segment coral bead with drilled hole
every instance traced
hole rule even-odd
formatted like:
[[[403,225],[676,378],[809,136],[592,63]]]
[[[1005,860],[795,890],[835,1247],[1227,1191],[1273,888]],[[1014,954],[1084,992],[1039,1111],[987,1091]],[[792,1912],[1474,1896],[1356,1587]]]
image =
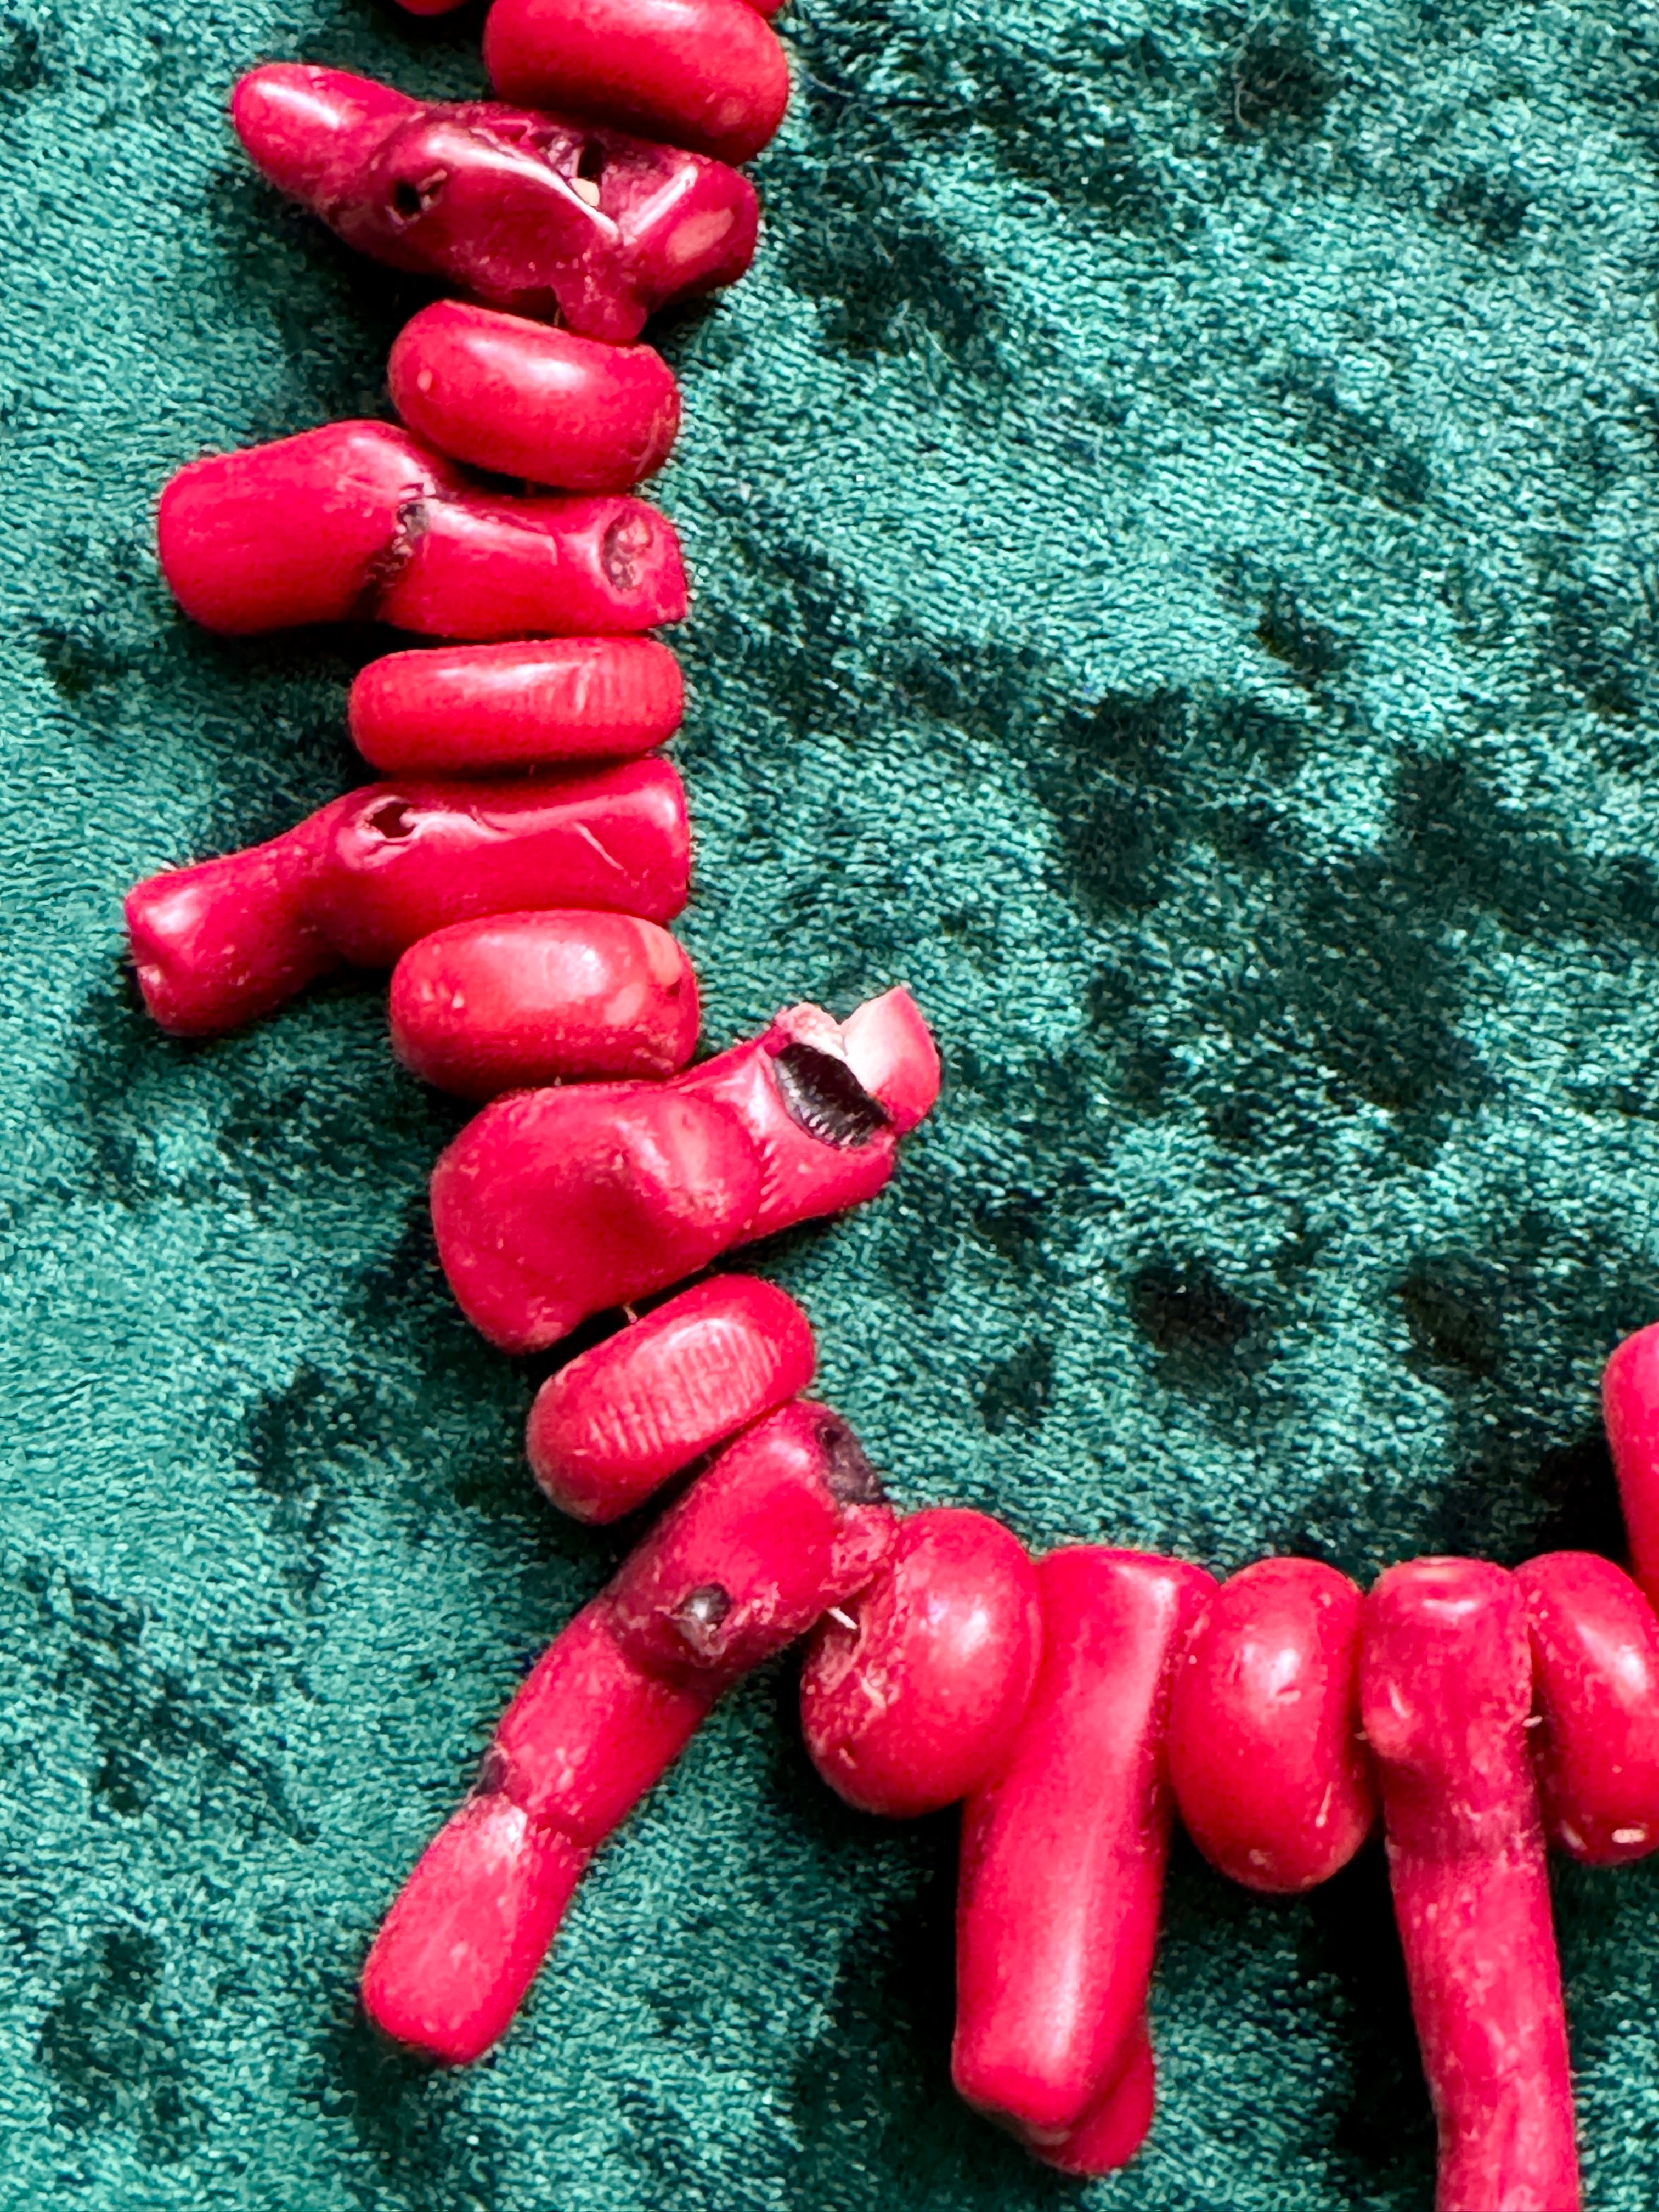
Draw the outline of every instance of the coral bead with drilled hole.
[[[353,683],[347,704],[350,734],[365,758],[383,772],[461,775],[629,756],[651,750],[672,736],[683,716],[684,690],[678,663],[667,647],[647,637],[611,636],[434,647],[392,654],[368,664]]]
[[[1637,1583],[1613,1563],[1595,1554],[1557,1553],[1534,1559],[1516,1571],[1527,1605],[1533,1661],[1534,1726],[1529,1739],[1549,1840],[1583,1863],[1607,1867],[1644,1856],[1659,1846],[1659,1622]]]
[[[817,1772],[847,1802],[867,1812],[903,1819],[937,1810],[988,1783],[1006,1761],[1029,1703],[1042,1650],[1042,1616],[1036,1571],[1018,1538],[991,1517],[966,1509],[939,1508],[907,1516],[882,1573],[847,1607],[845,1619],[825,1618],[815,1632],[800,1681],[803,1734]]]
[[[878,1480],[848,1424],[826,1407],[796,1403],[757,1423],[713,1462],[632,1553],[604,1592],[574,1618],[533,1668],[503,1716],[480,1768],[477,1791],[428,1848],[376,1937],[362,1977],[364,2008],[375,2025],[414,2050],[449,2063],[474,2060],[502,2033],[534,1976],[588,1856],[667,1769],[726,1688],[798,1637],[824,1608],[847,1600],[880,1565],[894,1532]]]
[[[1459,1559],[1422,1559],[1389,1569],[1368,1594],[1362,1610],[1361,1712],[1380,1778],[1390,1881],[1421,2055],[1438,2129],[1437,2212],[1577,2212],[1579,2195],[1568,2045],[1539,1801],[1526,1741],[1532,1670],[1526,1607],[1518,1582],[1496,1565]]]
[[[507,99],[617,125],[732,163],[749,161],[774,136],[787,105],[788,70],[778,39],[748,0],[496,0],[485,25],[483,54],[493,86]]]
[[[573,634],[636,631],[682,618],[687,588],[677,536],[664,517],[638,500],[599,495],[514,498],[474,487],[452,463],[391,424],[344,421],[276,443],[198,460],[176,473],[162,494],[156,527],[162,573],[185,614],[211,630],[234,636],[316,623],[374,620],[431,636],[490,640],[536,631]]]
[[[586,1522],[606,1522],[635,1509],[659,1486],[718,1443],[807,1387],[815,1367],[814,1340],[805,1315],[781,1290],[755,1277],[722,1275],[686,1291],[574,1359],[540,1386],[529,1418],[526,1443],[535,1479],[555,1505]]]
[[[676,380],[659,355],[647,346],[609,346],[530,319],[467,303],[447,301],[428,306],[406,324],[392,347],[387,375],[393,404],[408,428],[437,450],[482,469],[573,491],[621,493],[653,472],[667,459],[678,429],[680,409]]]
[[[398,269],[437,276],[490,306],[560,321],[579,335],[619,345],[635,339],[648,317],[670,301],[732,283],[749,267],[757,235],[758,206],[752,186],[733,168],[696,153],[653,144],[611,130],[491,102],[423,103],[369,80],[337,70],[284,63],[254,70],[236,85],[232,122],[252,160],[270,182],[309,209],[351,246]]]
[[[1360,1735],[1358,1702],[1359,1591],[1345,1576],[1311,1559],[1264,1560],[1227,1580],[1206,1605],[1174,1671],[1169,1729],[1170,1770],[1179,1812],[1194,1840],[1218,1869],[1246,1887],[1273,1893],[1293,1893],[1329,1878],[1353,1856],[1376,1816],[1376,1784]]]
[[[454,923],[499,914],[581,908],[625,913],[662,923],[684,905],[689,865],[689,835],[681,779],[665,762],[645,760],[601,771],[481,784],[411,781],[370,786],[335,806],[321,848],[308,904],[313,917],[343,957],[360,966],[386,967],[418,940]]]
[[[405,1066],[424,1080],[459,1097],[483,1102],[506,1091],[573,1079],[616,1077],[663,1079],[684,1065],[695,1048],[699,1028],[696,976],[682,948],[660,927],[629,915],[556,910],[493,915],[451,926],[417,941],[400,957],[392,979],[388,1014],[394,1049]]]
[[[1038,2148],[1064,2151],[1128,2064],[1141,2025],[1154,1954],[1172,1810],[1164,1747],[1170,1675],[1189,1626],[1215,1583],[1200,1568],[1155,1556],[1080,1545],[1050,1553],[1038,1564],[1044,1643],[1036,1688],[1006,1767],[968,1801],[963,1822],[957,1911],[957,2008],[951,2075],[963,2099]]]

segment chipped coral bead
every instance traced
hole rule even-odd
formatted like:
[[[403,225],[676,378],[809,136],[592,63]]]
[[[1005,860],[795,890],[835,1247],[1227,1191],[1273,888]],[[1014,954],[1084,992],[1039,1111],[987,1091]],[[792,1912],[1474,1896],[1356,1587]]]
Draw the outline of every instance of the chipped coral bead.
[[[1630,1544],[1634,1577],[1651,1604],[1659,1604],[1659,1323],[1653,1324],[1625,1339],[1614,1350],[1602,1374],[1602,1397],[1607,1435],[1615,1469],[1624,1519]]]
[[[506,1091],[582,1078],[665,1078],[684,1064],[696,1047],[700,1008],[695,975],[683,949],[659,927],[630,915],[555,910],[495,915],[450,926],[417,941],[399,958],[390,985],[389,1017],[393,1048],[404,1065],[423,1080],[462,1097],[483,1101]]]
[[[1006,1767],[967,1802],[963,1824],[957,1930],[957,2008],[951,2075],[963,2098],[1037,2149],[1065,2149],[1129,2063],[1145,2008],[1156,1940],[1172,1810],[1164,1746],[1170,1677],[1191,1622],[1215,1584],[1201,1569],[1150,1555],[1079,1545],[1052,1553],[1038,1563],[1044,1640],[1036,1687]]]
[[[1526,2206],[1528,2212],[1577,2212],[1579,2200],[1568,2045],[1539,1803],[1527,1743],[1532,1664],[1522,1589],[1510,1573],[1483,1561],[1425,1558],[1390,1568],[1367,1595],[1362,1614],[1361,1711],[1380,1778],[1389,1875],[1422,2059],[1438,2127],[1438,2212]]]
[[[309,914],[342,957],[357,966],[389,968],[408,947],[447,926],[495,915],[566,908],[623,912],[661,923],[680,911],[687,896],[690,841],[682,781],[667,762],[649,759],[605,769],[483,784],[414,781],[368,786],[335,805],[321,839],[309,897]]]
[[[782,48],[760,13],[744,0],[495,0],[485,26],[483,55],[494,88],[506,99],[617,125],[735,164],[750,160],[774,136],[787,105],[790,82]]]
[[[924,1018],[908,991],[900,985],[859,1006],[842,1026],[842,1042],[848,1062],[866,1090],[880,1099],[896,1133],[902,1136],[925,1119],[937,1101],[941,1082],[940,1058]]]
[[[806,1388],[815,1365],[815,1343],[806,1316],[781,1290],[755,1277],[721,1274],[675,1297],[567,1364],[541,1385],[529,1415],[526,1446],[535,1478],[552,1504],[582,1521],[604,1523],[633,1510],[665,1481],[708,1450]]]
[[[915,1817],[939,1809],[988,1783],[1007,1761],[1030,1698],[1042,1650],[1042,1612],[1036,1570],[1012,1532],[988,1516],[963,1509],[939,1507],[905,1516],[883,1571],[836,1617],[826,1617],[815,1631],[803,1670],[800,1695],[803,1733],[814,1766],[830,1788],[859,1809],[896,1818]]]
[[[404,327],[390,350],[388,380],[392,403],[410,431],[440,452],[481,469],[575,492],[623,492],[656,471],[669,457],[681,415],[678,386],[665,362],[650,347],[606,345],[533,320],[465,302],[444,300],[422,309]]]
[[[162,494],[156,526],[165,578],[185,614],[216,633],[238,635],[314,623],[374,619],[421,634],[485,641],[537,631],[575,634],[637,630],[682,618],[687,591],[678,539],[666,520],[637,500],[596,495],[507,497],[474,488],[452,464],[392,425],[366,421],[338,422],[270,445],[204,459],[177,472]]]
[[[1218,1869],[1246,1887],[1270,1893],[1291,1894],[1329,1878],[1357,1852],[1376,1817],[1376,1786],[1360,1733],[1358,1698],[1360,1592],[1345,1576],[1314,1560],[1279,1558],[1261,1562],[1224,1582],[1199,1617],[1173,1675],[1169,1728],[1170,1771],[1178,1808],[1194,1842]]]
[[[649,637],[611,636],[433,647],[389,654],[366,665],[354,682],[347,702],[349,732],[363,757],[384,773],[471,774],[527,769],[579,760],[623,757],[650,750],[672,737],[681,720],[684,694],[678,660],[665,647]]]
[[[1611,1561],[1591,1553],[1557,1553],[1531,1559],[1515,1571],[1527,1607],[1532,1653],[1534,1717],[1530,1744],[1549,1840],[1582,1863],[1603,1866],[1626,1863],[1659,1849],[1659,1621],[1635,1582]]]
[[[864,1089],[845,1058],[841,1026],[819,1008],[787,1009],[763,1035],[654,1089],[617,1085],[515,1094],[487,1106],[439,1159],[432,1182],[433,1217],[441,1263],[458,1301],[475,1326],[503,1350],[544,1349],[589,1316],[668,1287],[732,1246],[873,1196],[893,1173],[897,1140],[883,1101]],[[887,1078],[902,1087],[910,1079],[902,1066]]]
[[[377,1936],[362,1972],[362,2001],[370,2020],[410,2048],[448,2064],[473,2061],[505,2030],[550,1945],[580,1874],[596,1847],[662,1776],[726,1688],[800,1634],[825,1607],[842,1601],[877,1570],[892,1538],[893,1521],[874,1474],[848,1425],[826,1407],[795,1404],[757,1424],[716,1459],[548,1650],[507,1707],[481,1767],[477,1790],[428,1847]]]
[[[734,169],[696,153],[656,145],[613,131],[496,103],[424,103],[346,71],[273,64],[244,76],[233,94],[232,123],[252,160],[270,183],[308,208],[355,248],[399,269],[437,276],[489,306],[560,321],[578,335],[621,345],[636,339],[648,316],[670,302],[734,282],[750,264],[759,215],[753,187]]]

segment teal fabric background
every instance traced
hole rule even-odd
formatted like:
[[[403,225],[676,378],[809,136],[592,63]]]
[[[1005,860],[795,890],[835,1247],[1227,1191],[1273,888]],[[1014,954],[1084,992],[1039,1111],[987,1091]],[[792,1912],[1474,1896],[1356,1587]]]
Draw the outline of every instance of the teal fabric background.
[[[988,1505],[1037,1546],[1079,1536],[1176,1549],[1218,1570],[1297,1547],[1362,1575],[1414,1550],[1618,1543],[1595,1386],[1615,1337],[1659,1314],[1655,702],[1659,699],[1659,16],[1615,0],[1370,0],[1253,12],[1175,0],[793,0],[794,110],[758,168],[769,224],[755,275],[660,337],[685,382],[687,432],[660,488],[696,566],[684,765],[700,845],[686,922],[718,1044],[803,995],[836,1006],[904,978],[939,1024],[948,1088],[882,1201],[763,1255],[819,1325],[825,1393],[855,1419],[900,1499]],[[177,619],[153,566],[149,515],[166,476],[196,454],[384,407],[385,350],[417,291],[353,259],[248,173],[222,119],[232,79],[258,59],[303,55],[453,96],[477,91],[477,15],[422,27],[358,1],[12,4],[0,43],[5,562],[0,1520],[0,2204],[410,2212],[834,2212],[1427,2206],[1433,2151],[1376,1856],[1301,1905],[1251,1903],[1177,1850],[1154,2007],[1163,2107],[1143,2160],[1091,2191],[1046,2177],[949,2096],[951,1825],[889,1831],[831,1802],[804,1763],[783,1668],[737,1694],[592,1875],[524,2019],[489,2064],[432,2077],[380,2056],[354,2022],[354,1977],[370,1932],[530,1659],[620,1551],[542,1509],[519,1458],[531,1376],[473,1339],[435,1272],[423,1181],[459,1114],[394,1067],[377,988],[341,983],[246,1036],[191,1049],[149,1027],[121,969],[118,896],[141,873],[268,835],[356,778],[340,709],[367,635],[216,644]],[[1636,2212],[1659,2185],[1659,1869],[1558,1880],[1590,2205]]]

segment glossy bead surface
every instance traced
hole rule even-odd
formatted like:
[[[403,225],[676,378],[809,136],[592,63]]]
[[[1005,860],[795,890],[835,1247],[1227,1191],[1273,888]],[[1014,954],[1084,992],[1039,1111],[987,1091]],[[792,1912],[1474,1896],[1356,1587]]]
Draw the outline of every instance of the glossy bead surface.
[[[963,1509],[939,1508],[905,1516],[883,1571],[847,1607],[845,1621],[826,1617],[815,1631],[802,1674],[802,1733],[822,1778],[847,1802],[865,1811],[903,1819],[937,1810],[988,1783],[1008,1759],[1029,1704],[1041,1655],[1042,1628],[1036,1570],[1012,1532],[988,1516]]]
[[[683,1292],[572,1360],[540,1386],[529,1418],[526,1443],[535,1479],[553,1504],[586,1522],[607,1522],[633,1510],[665,1481],[738,1431],[805,1389],[813,1372],[816,1349],[807,1317],[783,1291],[756,1277],[722,1274]]]
[[[1329,1878],[1353,1856],[1376,1816],[1376,1785],[1360,1735],[1358,1684],[1360,1592],[1345,1576],[1310,1559],[1265,1559],[1224,1582],[1200,1613],[1174,1673],[1170,1717],[1169,1765],[1178,1810],[1195,1844],[1218,1870],[1247,1887],[1272,1893],[1293,1893]]]
[[[393,1047],[403,1063],[424,1080],[462,1097],[483,1101],[510,1090],[580,1079],[667,1077],[684,1064],[696,1047],[699,1015],[696,976],[681,946],[658,926],[626,915],[552,911],[500,915],[450,926],[417,941],[400,958],[392,977],[388,1011]]]
[[[311,915],[342,957],[363,967],[389,967],[410,945],[452,924],[498,914],[585,908],[632,914],[659,923],[672,919],[685,903],[689,868],[689,836],[681,780],[666,762],[646,760],[599,771],[490,783],[410,781],[369,786],[335,805],[322,841],[309,901]]]
[[[1500,1568],[1480,1561],[1427,1558],[1390,1568],[1366,1597],[1362,1614],[1361,1709],[1380,1778],[1390,1880],[1421,2054],[1439,2131],[1438,2212],[1526,2207],[1528,2212],[1577,2212],[1579,2198],[1567,2040],[1540,1811],[1526,1741],[1532,1674],[1527,1620],[1520,1584]]]
[[[1144,2014],[1129,2037],[1127,2055],[1115,2081],[1076,2128],[1057,2142],[1034,2148],[1043,2163],[1061,2172],[1078,2177],[1098,2176],[1120,2170],[1137,2154],[1151,2129],[1156,2102],[1156,2064]]]
[[[651,474],[666,460],[679,427],[679,395],[674,376],[651,347],[606,345],[533,320],[459,301],[444,301],[422,309],[401,331],[390,351],[388,380],[393,404],[411,431],[438,451],[478,468],[576,492],[622,492]]]
[[[623,757],[650,750],[671,738],[681,721],[684,694],[678,660],[666,647],[647,637],[611,636],[433,647],[389,655],[368,664],[354,681],[347,705],[351,736],[366,759],[383,772],[465,775],[504,769],[525,770],[580,760]]]
[[[752,186],[734,169],[695,153],[650,143],[617,131],[496,103],[426,104],[346,71],[274,64],[251,72],[235,87],[231,119],[249,155],[269,181],[309,209],[351,246],[394,267],[439,277],[488,305],[561,322],[578,335],[621,345],[636,338],[648,316],[672,301],[731,283],[749,267],[757,234],[758,209]]]
[[[536,631],[570,634],[638,630],[682,618],[687,600],[684,568],[673,529],[655,510],[629,498],[587,495],[512,498],[472,487],[453,464],[391,424],[345,421],[266,446],[202,459],[177,472],[162,494],[157,520],[159,558],[168,585],[186,615],[218,634],[240,635],[317,623],[374,619],[431,636],[490,640]]]
[[[951,2074],[961,2095],[1037,2147],[1062,2148],[1126,2065],[1148,1994],[1172,1812],[1164,1749],[1170,1674],[1190,1624],[1214,1583],[1201,1569],[1150,1555],[1074,1546],[1039,1561],[1044,1644],[1036,1686],[1008,1765],[994,1783],[969,1799],[963,1816],[957,1911],[957,2009]]]
[[[1659,1322],[1632,1334],[1618,1346],[1603,1371],[1602,1396],[1607,1435],[1615,1468],[1634,1577],[1651,1604],[1659,1603]]]
[[[533,1823],[520,1808],[497,1795],[470,1798],[438,1832],[410,1875],[377,1936],[362,1972],[363,2010],[383,2033],[407,2048],[442,2064],[467,2064],[482,2057],[504,2033],[541,1963],[592,1853],[556,1831]]]
[[[1659,1846],[1659,1623],[1637,1583],[1612,1562],[1590,1553],[1558,1553],[1531,1559],[1516,1571],[1527,1607],[1531,1644],[1535,1725],[1529,1738],[1548,1839],[1582,1863],[1608,1867],[1644,1856]]]
[[[790,81],[781,47],[759,12],[743,0],[495,0],[484,32],[483,58],[494,88],[506,99],[605,122],[733,163],[749,161],[773,137],[787,107]]]

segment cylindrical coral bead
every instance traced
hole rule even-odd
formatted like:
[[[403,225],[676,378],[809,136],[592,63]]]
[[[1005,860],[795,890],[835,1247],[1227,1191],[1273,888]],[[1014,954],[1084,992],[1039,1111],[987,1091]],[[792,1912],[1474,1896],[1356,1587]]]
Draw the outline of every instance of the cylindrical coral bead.
[[[1126,2063],[1146,2002],[1158,1924],[1172,1808],[1164,1750],[1170,1673],[1189,1625],[1214,1583],[1200,1568],[1149,1555],[1076,1546],[1051,1553],[1039,1563],[1044,1645],[1036,1689],[1009,1762],[999,1778],[969,1799],[963,1820],[957,1914],[957,2012],[951,2071],[960,2094],[1036,2147],[1061,2147],[1111,2087]]]
[[[672,373],[652,348],[609,346],[525,318],[457,301],[428,305],[405,325],[391,349],[387,375],[393,404],[410,430],[441,452],[478,468],[576,492],[623,492],[662,465],[672,447],[679,423],[679,396]]]
[[[313,876],[308,910],[337,951],[356,965],[386,967],[418,940],[452,924],[493,915],[567,907],[620,911],[663,923],[680,910],[686,896],[690,846],[683,787],[676,772],[664,761],[642,761],[601,771],[484,784],[410,781],[369,786],[332,808]]]
[[[1438,2212],[1577,2212],[1579,2198],[1566,2032],[1538,1800],[1525,1739],[1532,1674],[1525,1605],[1514,1577],[1486,1562],[1427,1558],[1391,1568],[1367,1595],[1362,1614],[1361,1713],[1380,1777],[1390,1880],[1421,2054],[1439,2131]]]
[[[659,926],[627,915],[556,911],[493,915],[448,927],[419,940],[400,957],[390,984],[389,1018],[394,1050],[413,1073],[440,1088],[481,1102],[506,1091],[581,1078],[665,1078],[684,1064],[696,1046],[699,1000],[694,972],[682,948]]]
[[[684,616],[687,587],[677,538],[664,517],[635,499],[592,495],[509,498],[472,486],[453,464],[391,424],[341,422],[274,444],[200,459],[176,473],[162,494],[156,529],[165,579],[187,616],[222,635],[246,635],[313,623],[374,619],[433,636],[489,640],[538,631],[571,634],[641,630]]]
[[[787,67],[776,36],[747,0],[496,0],[484,29],[484,58],[493,85],[507,99],[605,122],[733,163],[747,161],[770,140],[784,114],[790,90]]]
[[[607,636],[434,647],[387,655],[364,666],[351,687],[347,709],[351,736],[368,761],[385,773],[473,774],[630,756],[650,750],[672,737],[681,720],[684,694],[678,663],[665,645],[646,637]]]
[[[1345,1576],[1313,1560],[1281,1559],[1263,1561],[1224,1582],[1200,1613],[1173,1675],[1169,1729],[1170,1772],[1178,1809],[1196,1844],[1219,1870],[1249,1887],[1278,1894],[1298,1892],[1330,1877],[1354,1855],[1376,1819],[1376,1787],[1360,1734],[1358,1698],[1360,1592]]]
[[[815,1632],[801,1677],[801,1714],[805,1742],[817,1771],[849,1804],[890,1817],[913,1817],[939,1809],[988,1783],[1007,1761],[1028,1706],[1041,1655],[1042,1627],[1036,1570],[1013,1534],[989,1516],[964,1509],[939,1508],[907,1516],[881,1573],[848,1605],[844,1620],[825,1617]]]
[[[1536,1725],[1529,1739],[1549,1840],[1583,1863],[1611,1866],[1644,1856],[1659,1846],[1659,1623],[1637,1583],[1608,1559],[1586,1553],[1558,1553],[1531,1559],[1516,1571],[1529,1617]]]
[[[527,1451],[535,1478],[552,1503],[584,1522],[606,1522],[635,1509],[664,1482],[731,1435],[806,1388],[813,1371],[816,1348],[807,1316],[781,1290],[757,1278],[734,1274],[716,1277],[677,1296],[571,1361],[541,1385],[526,1431]]]

